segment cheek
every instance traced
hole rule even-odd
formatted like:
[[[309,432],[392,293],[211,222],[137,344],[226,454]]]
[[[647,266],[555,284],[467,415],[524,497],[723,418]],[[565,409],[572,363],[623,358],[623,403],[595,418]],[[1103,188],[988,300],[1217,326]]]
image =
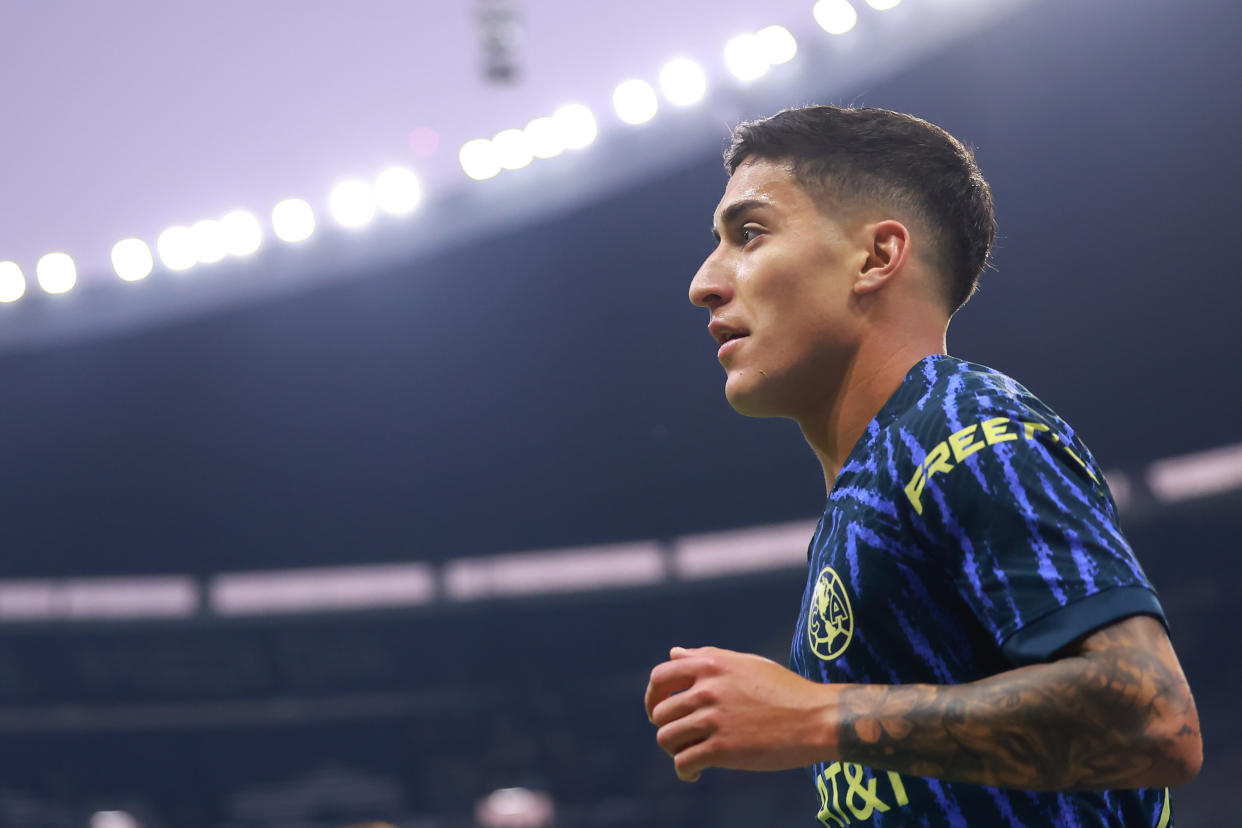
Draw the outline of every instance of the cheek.
[[[768,370],[768,379],[780,378],[797,386],[813,384],[816,377],[833,368],[850,348],[854,333],[849,316],[825,297],[791,293],[770,305],[773,314],[766,318],[759,344],[755,352],[755,367]]]

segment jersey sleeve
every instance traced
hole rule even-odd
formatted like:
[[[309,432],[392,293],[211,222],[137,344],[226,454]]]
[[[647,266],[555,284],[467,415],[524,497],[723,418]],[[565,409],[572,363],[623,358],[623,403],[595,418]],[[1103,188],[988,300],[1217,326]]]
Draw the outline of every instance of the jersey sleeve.
[[[943,557],[961,596],[993,636],[1008,659],[1017,665],[1044,661],[1072,640],[1119,619],[1145,613],[1166,621],[1158,597],[1118,527],[1115,504],[1102,474],[1088,450],[1058,418],[1018,404],[1002,407],[965,407],[962,416],[931,428],[920,443],[927,451],[913,457],[904,496],[916,530]]]

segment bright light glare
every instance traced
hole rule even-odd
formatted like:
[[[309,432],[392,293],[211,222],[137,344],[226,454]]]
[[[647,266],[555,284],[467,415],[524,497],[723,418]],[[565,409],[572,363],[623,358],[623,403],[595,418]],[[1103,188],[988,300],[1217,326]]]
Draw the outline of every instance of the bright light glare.
[[[224,236],[219,222],[214,220],[201,220],[190,227],[192,239],[193,255],[198,263],[209,264],[217,262],[224,258],[227,254]]]
[[[157,251],[160,259],[169,270],[180,271],[187,270],[196,263],[193,236],[189,227],[181,226],[175,226],[164,231],[157,239]]]
[[[546,117],[541,117],[533,120],[525,127],[524,132],[529,143],[533,155],[537,158],[545,159],[554,157],[563,152],[565,148],[559,137],[556,125],[552,118]]]
[[[552,117],[563,145],[568,149],[579,149],[587,146],[593,142],[597,136],[598,130],[595,118],[591,112],[586,106],[579,104],[568,104],[558,109]]]
[[[385,170],[377,177],[374,190],[376,201],[380,209],[389,214],[402,215],[412,212],[421,201],[421,185],[415,173],[407,168],[401,167],[392,167]]]
[[[292,243],[303,241],[313,233],[316,225],[313,210],[306,201],[296,198],[291,198],[279,202],[272,210],[272,221],[275,234],[283,241]]]
[[[370,222],[376,214],[376,202],[374,192],[366,182],[354,178],[339,183],[330,194],[329,205],[330,211],[337,222],[343,226],[353,228],[360,227]]]
[[[459,161],[463,169],[470,178],[477,180],[489,179],[497,175],[502,169],[501,160],[491,141],[481,138],[468,141],[461,148],[459,152]]]
[[[830,34],[839,35],[848,32],[856,25],[858,18],[857,12],[847,0],[819,0],[813,8],[813,16],[820,27]]]
[[[477,804],[475,812],[477,822],[481,825],[491,826],[510,825],[542,825],[551,824],[555,811],[551,798],[545,793],[532,791],[524,788],[508,788],[495,791]]]
[[[137,820],[126,811],[98,811],[91,816],[89,828],[140,828]]]
[[[874,9],[882,11],[894,8],[896,6],[902,1],[900,0],[866,0],[869,6],[870,6]]]
[[[770,62],[766,56],[764,47],[758,36],[751,34],[744,34],[733,38],[725,45],[724,55],[726,64],[730,72],[741,81],[749,81],[764,76],[770,67]]]
[[[140,239],[130,238],[121,241],[114,245],[111,254],[111,260],[115,271],[121,279],[132,282],[144,279],[150,275],[153,270],[154,262],[152,253],[148,245]]]
[[[777,25],[773,25],[760,30],[756,35],[766,58],[771,64],[778,65],[786,63],[793,59],[797,53],[797,42],[791,33],[784,27]]]
[[[647,82],[637,79],[632,79],[619,84],[614,91],[612,99],[618,116],[627,123],[637,125],[651,120],[658,111],[658,101],[655,91]]]
[[[697,63],[687,58],[678,58],[667,63],[660,72],[659,83],[664,96],[675,106],[687,106],[696,103],[705,96],[707,82],[705,73]]]
[[[510,170],[520,169],[530,164],[533,159],[533,152],[527,137],[522,130],[514,129],[506,129],[494,136],[491,143],[502,168]]]
[[[233,256],[246,256],[255,252],[260,246],[262,242],[262,229],[256,217],[251,213],[238,210],[225,215],[220,221],[220,228],[227,253]]]
[[[0,262],[0,302],[11,303],[22,297],[26,290],[26,281],[19,266],[15,263],[10,261]]]
[[[40,258],[36,265],[36,279],[45,292],[52,294],[62,294],[68,292],[75,286],[77,279],[76,268],[72,259],[68,254],[58,252],[47,254]]]

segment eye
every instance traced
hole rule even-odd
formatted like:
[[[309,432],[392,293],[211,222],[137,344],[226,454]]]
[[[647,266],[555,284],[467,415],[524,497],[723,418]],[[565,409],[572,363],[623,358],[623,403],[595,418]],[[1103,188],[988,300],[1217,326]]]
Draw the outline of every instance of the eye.
[[[752,241],[760,235],[761,235],[761,231],[758,227],[751,225],[745,225],[739,229],[739,236],[742,241],[743,245],[747,244]]]

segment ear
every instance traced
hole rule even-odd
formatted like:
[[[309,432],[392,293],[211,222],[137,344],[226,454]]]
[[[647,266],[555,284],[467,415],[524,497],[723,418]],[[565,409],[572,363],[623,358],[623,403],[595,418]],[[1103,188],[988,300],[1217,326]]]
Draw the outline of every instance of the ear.
[[[903,267],[909,256],[911,237],[906,226],[895,220],[886,220],[863,227],[864,239],[868,249],[868,255],[855,279],[853,289],[856,294],[866,294],[876,292],[886,285],[897,272]]]

